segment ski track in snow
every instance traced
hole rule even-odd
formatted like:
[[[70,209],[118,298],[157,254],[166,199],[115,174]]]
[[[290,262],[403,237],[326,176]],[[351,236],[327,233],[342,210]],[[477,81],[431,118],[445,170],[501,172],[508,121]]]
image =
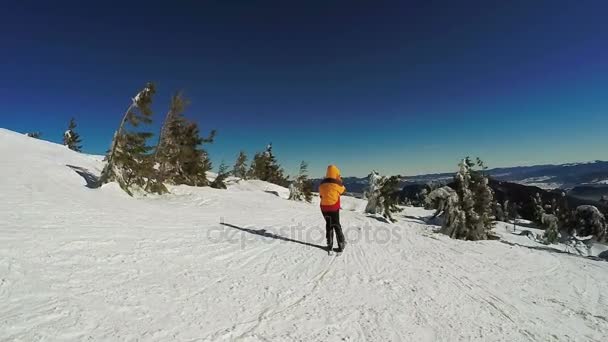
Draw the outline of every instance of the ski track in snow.
[[[495,241],[467,242],[453,240],[433,232],[435,228],[415,219],[430,213],[418,208],[407,208],[396,224],[387,224],[361,214],[365,202],[344,197],[342,220],[349,243],[341,256],[328,256],[324,250],[308,244],[324,246],[324,224],[317,205],[293,202],[263,191],[278,191],[282,197],[285,190],[259,181],[242,182],[224,190],[175,187],[172,194],[163,197],[129,198],[112,183],[99,189],[87,189],[85,180],[67,165],[77,166],[97,175],[102,166],[98,158],[75,153],[60,146],[0,129],[0,204],[0,341],[72,340],[221,341],[284,341],[605,341],[608,337],[608,263],[505,244]],[[393,235],[388,242],[381,238],[386,231]],[[373,239],[356,238],[368,233]],[[277,236],[297,241],[278,240]]]

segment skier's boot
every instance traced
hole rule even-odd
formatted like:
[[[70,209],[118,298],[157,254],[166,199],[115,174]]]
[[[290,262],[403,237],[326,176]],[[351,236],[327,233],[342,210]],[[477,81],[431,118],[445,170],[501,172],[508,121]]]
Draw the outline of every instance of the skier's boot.
[[[338,253],[339,253],[343,252],[344,249],[346,245],[346,244],[345,240],[344,242],[338,243]]]

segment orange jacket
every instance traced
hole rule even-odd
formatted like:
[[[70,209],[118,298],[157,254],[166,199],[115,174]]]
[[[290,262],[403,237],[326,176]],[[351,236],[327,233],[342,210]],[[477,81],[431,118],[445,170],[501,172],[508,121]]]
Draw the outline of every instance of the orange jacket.
[[[335,165],[329,165],[327,169],[326,178],[321,183],[319,187],[319,192],[321,200],[321,210],[324,212],[334,212],[340,210],[340,197],[346,190],[342,183],[340,171]]]

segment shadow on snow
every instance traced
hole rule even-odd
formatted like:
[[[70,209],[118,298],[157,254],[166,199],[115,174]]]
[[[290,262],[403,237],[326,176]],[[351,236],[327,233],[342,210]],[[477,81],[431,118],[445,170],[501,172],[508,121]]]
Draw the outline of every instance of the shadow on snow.
[[[311,243],[301,241],[285,237],[269,232],[264,229],[255,229],[245,228],[223,222],[220,222],[221,225],[236,229],[241,231],[260,236],[273,239],[290,242],[296,243],[325,250],[327,247]]]
[[[86,187],[91,189],[96,188],[99,180],[99,178],[88,170],[88,169],[72,165],[67,164],[66,166],[73,170],[74,171],[83,178],[86,182]]]

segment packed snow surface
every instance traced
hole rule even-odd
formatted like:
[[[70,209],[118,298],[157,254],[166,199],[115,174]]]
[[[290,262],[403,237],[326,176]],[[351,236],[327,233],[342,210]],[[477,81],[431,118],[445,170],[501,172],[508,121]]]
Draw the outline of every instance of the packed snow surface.
[[[64,147],[0,129],[0,340],[43,341],[123,340],[166,341],[289,341],[606,341],[608,337],[608,263],[539,247],[526,237],[511,234],[503,224],[496,228],[506,241],[471,242],[452,240],[433,231],[437,228],[420,220],[431,213],[417,208],[407,208],[393,225],[363,214],[365,201],[344,197],[343,225],[349,245],[341,256],[329,256],[320,247],[324,245],[324,229],[317,202],[309,204],[285,200],[286,189],[258,181],[233,181],[227,190],[178,186],[169,195],[131,198],[112,183],[95,190],[88,187],[103,168],[99,157],[76,153]]]

